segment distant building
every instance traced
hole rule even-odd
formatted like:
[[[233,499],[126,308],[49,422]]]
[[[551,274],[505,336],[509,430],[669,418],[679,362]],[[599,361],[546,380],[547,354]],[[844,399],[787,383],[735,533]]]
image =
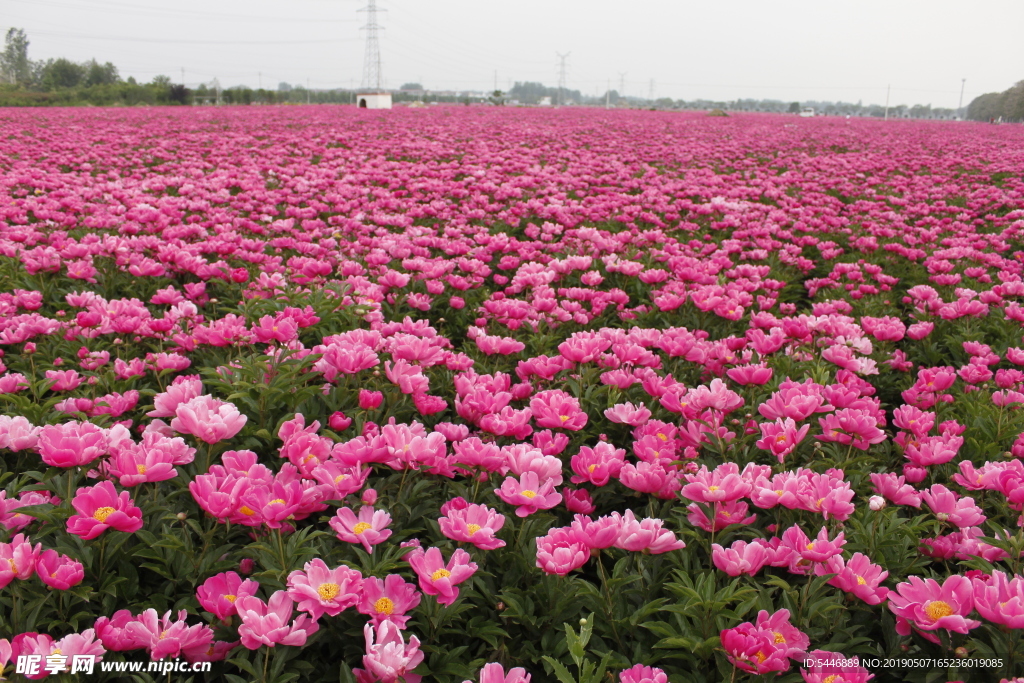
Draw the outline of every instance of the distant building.
[[[358,108],[375,109],[392,109],[392,94],[385,92],[372,92],[370,93],[357,93],[356,99]]]
[[[815,117],[815,109],[811,107],[805,107],[801,109],[800,114],[801,117]]]
[[[539,99],[538,105],[543,106],[552,106],[552,98],[549,96],[544,96]]]

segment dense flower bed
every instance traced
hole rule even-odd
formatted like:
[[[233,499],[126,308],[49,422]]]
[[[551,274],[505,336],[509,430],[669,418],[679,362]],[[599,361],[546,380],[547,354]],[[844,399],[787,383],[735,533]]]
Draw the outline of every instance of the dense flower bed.
[[[107,662],[173,659],[215,662],[206,680],[570,682],[739,680],[764,674],[822,683],[880,680],[996,680],[1024,674],[1024,579],[1019,574],[1024,541],[1024,341],[1024,130],[1012,127],[642,112],[446,108],[381,112],[296,108],[19,111],[0,114],[0,549],[0,666],[34,654],[54,660],[92,654]]]

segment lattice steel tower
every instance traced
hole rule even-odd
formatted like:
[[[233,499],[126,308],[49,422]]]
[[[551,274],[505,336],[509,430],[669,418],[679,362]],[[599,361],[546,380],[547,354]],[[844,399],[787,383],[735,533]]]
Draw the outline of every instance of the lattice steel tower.
[[[363,28],[366,32],[366,39],[362,85],[363,89],[371,89],[375,91],[384,91],[384,80],[382,70],[378,36],[378,32],[381,28],[377,20],[377,7],[376,0],[368,0],[368,6],[360,10],[367,13],[367,23]]]

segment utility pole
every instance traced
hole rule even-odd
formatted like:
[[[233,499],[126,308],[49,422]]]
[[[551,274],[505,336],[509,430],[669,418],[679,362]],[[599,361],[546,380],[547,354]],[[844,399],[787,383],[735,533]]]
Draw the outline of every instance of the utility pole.
[[[962,86],[958,108],[958,116],[962,121],[965,117],[963,115],[962,108],[963,98],[966,80],[966,78],[962,78]]]
[[[494,72],[494,92],[498,92],[498,87],[497,83],[498,79],[497,76],[497,69],[495,69]]]
[[[605,102],[606,109],[610,109],[610,77],[608,80],[606,92],[606,104]]]
[[[308,76],[307,79],[307,104],[311,104],[310,84],[310,80]]]
[[[558,87],[559,91],[558,97],[560,106],[564,105],[564,92],[566,85],[566,61],[571,52],[563,54],[556,52],[560,60],[559,75]]]
[[[358,11],[365,11],[367,15],[367,23],[363,28],[367,33],[364,57],[364,66],[362,87],[378,92],[382,92],[384,83],[378,37],[378,31],[382,30],[377,21],[377,11],[376,0],[368,0],[368,6]]]
[[[259,88],[262,92],[262,73],[260,70],[259,75]]]
[[[889,104],[889,100],[891,85],[887,86],[887,92],[885,108],[884,120],[887,121],[888,119]]]
[[[619,72],[620,82],[619,95],[620,99],[626,99],[625,88],[625,77],[628,72]]]
[[[654,98],[655,88],[655,82],[652,78],[649,83],[649,101],[653,102]]]
[[[181,67],[181,81],[183,88],[185,85],[185,71],[184,67]]]

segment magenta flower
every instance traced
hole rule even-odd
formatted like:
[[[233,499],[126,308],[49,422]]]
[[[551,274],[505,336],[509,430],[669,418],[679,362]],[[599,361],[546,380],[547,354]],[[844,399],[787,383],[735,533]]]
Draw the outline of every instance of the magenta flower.
[[[330,570],[321,558],[316,558],[304,566],[304,570],[291,571],[287,579],[289,596],[296,601],[298,610],[308,612],[313,619],[317,620],[324,614],[335,616],[345,609],[359,603],[363,577],[360,572],[342,565]]]
[[[586,543],[572,528],[551,528],[546,535],[536,538],[536,565],[547,573],[563,576],[585,564],[591,556],[591,552]]]
[[[891,473],[871,473],[869,477],[876,492],[895,505],[905,505],[919,508],[921,503],[921,497],[917,490],[905,482],[905,477]]]
[[[974,502],[973,497],[958,498],[956,494],[941,484],[934,484],[931,488],[922,492],[921,497],[940,521],[947,521],[961,528],[980,526],[986,518],[982,511]]]
[[[69,422],[64,424],[43,426],[40,430],[37,447],[44,462],[49,465],[63,468],[86,465],[107,452],[107,440],[104,431],[98,426],[85,422]]]
[[[362,544],[367,553],[372,552],[374,546],[387,540],[393,533],[386,527],[392,522],[389,514],[383,510],[376,510],[371,507],[363,506],[360,510],[358,516],[348,507],[339,508],[335,517],[330,520],[330,525],[336,532],[337,537],[343,541]]]
[[[557,428],[575,431],[583,429],[589,420],[586,413],[582,411],[578,400],[565,392],[560,390],[549,390],[540,392],[533,396],[530,401],[530,408],[537,425],[542,428]]]
[[[184,404],[201,395],[202,391],[202,384],[197,375],[192,377],[177,377],[174,381],[165,391],[154,396],[154,410],[147,413],[148,417],[175,417],[178,406]]]
[[[16,578],[22,580],[28,579],[36,570],[36,565],[41,553],[41,544],[32,545],[24,534],[16,534],[10,543],[0,543],[0,589],[6,586]]]
[[[233,437],[246,425],[247,417],[241,414],[233,404],[217,400],[208,394],[194,398],[177,406],[175,416],[170,425],[176,432],[190,434],[207,443],[214,444]]]
[[[668,683],[667,676],[663,670],[659,668],[637,664],[630,668],[622,671],[618,674],[620,683]]]
[[[1012,629],[1024,628],[1024,578],[1015,575],[1009,579],[1004,572],[995,570],[987,581],[979,577],[972,579],[974,606],[981,616],[991,622],[1004,625]]]
[[[685,543],[677,538],[672,531],[662,528],[663,520],[652,518],[637,520],[631,510],[627,510],[621,517],[619,535],[614,547],[632,551],[641,551],[651,554],[659,554],[679,549],[685,548]],[[612,512],[612,518],[618,518],[618,513]]]
[[[237,612],[235,604],[238,598],[255,595],[259,588],[259,583],[254,580],[248,579],[243,580],[238,574],[232,571],[218,574],[209,578],[196,589],[197,599],[202,607],[222,620],[226,620]]]
[[[384,580],[373,577],[363,578],[360,600],[357,608],[360,613],[370,616],[373,626],[379,626],[382,621],[390,621],[403,630],[410,617],[405,614],[418,606],[422,597],[413,584],[406,582],[399,574],[388,574]]]
[[[80,536],[86,540],[94,539],[110,527],[128,533],[133,533],[142,527],[141,509],[135,506],[127,490],[118,494],[110,481],[104,481],[91,487],[83,487],[78,489],[72,502],[73,506],[78,513],[67,520],[67,532]]]
[[[285,590],[274,592],[267,603],[254,596],[247,596],[236,599],[236,610],[242,621],[238,630],[242,645],[251,650],[257,650],[262,644],[272,648],[278,644],[301,647],[305,644],[308,637],[320,629],[318,624],[306,614],[299,615],[292,623],[294,601]]]
[[[149,650],[151,659],[155,661],[169,656],[176,657],[205,651],[210,646],[214,635],[212,629],[202,624],[190,626],[186,623],[187,611],[183,610],[178,612],[177,622],[172,620],[170,611],[165,612],[161,619],[155,609],[148,609],[139,615],[136,619],[125,626],[126,630],[141,646]]]
[[[866,451],[870,445],[880,443],[885,440],[885,433],[879,427],[874,414],[863,409],[846,408],[818,419],[822,430],[819,440],[829,442],[837,442],[843,445],[851,445],[855,448]]]
[[[805,683],[866,683],[875,676],[861,666],[853,664],[855,658],[838,653],[820,650],[814,650],[807,654],[803,661],[809,667],[800,669]]]
[[[36,574],[45,585],[58,590],[66,590],[82,582],[84,578],[84,569],[81,563],[66,555],[60,555],[54,550],[46,550],[40,554],[35,567]]]
[[[745,574],[752,576],[756,575],[764,565],[769,562],[771,553],[769,549],[757,539],[748,543],[741,540],[735,542],[727,549],[716,543],[712,545],[712,561],[718,569],[733,577]]]
[[[531,675],[527,673],[523,667],[517,667],[513,668],[506,674],[502,665],[498,663],[488,663],[481,668],[478,678],[478,683],[530,683]],[[468,680],[463,683],[470,683]]]
[[[505,546],[505,542],[497,538],[496,534],[504,525],[505,517],[496,511],[481,504],[473,504],[461,509],[450,509],[438,520],[441,531],[445,536],[453,540],[470,543],[483,550],[492,550]]]
[[[625,462],[625,450],[616,448],[607,442],[600,442],[592,448],[585,446],[581,447],[577,455],[572,456],[570,463],[575,475],[571,477],[570,481],[576,484],[587,482],[592,483],[596,486],[604,486],[613,478],[618,476]]]
[[[421,590],[428,595],[436,595],[438,603],[451,606],[458,596],[459,589],[455,586],[472,576],[478,568],[475,562],[470,561],[470,556],[464,549],[456,549],[446,566],[441,551],[434,546],[424,551],[420,548],[414,549],[404,557],[417,573]]]
[[[621,403],[605,410],[604,415],[611,421],[617,423],[630,425],[635,427],[646,423],[650,418],[652,414],[650,410],[643,404],[636,406],[631,403]]]
[[[112,617],[103,616],[97,619],[94,626],[96,634],[101,640],[105,649],[113,651],[126,651],[145,647],[145,633],[141,638],[128,631],[128,625],[136,621],[136,617],[127,609],[115,611]]]
[[[362,660],[365,670],[354,669],[358,683],[395,683],[400,679],[405,683],[420,683],[421,676],[410,673],[424,660],[424,654],[419,651],[419,641],[415,636],[411,636],[407,645],[399,628],[391,622],[385,621],[378,626],[375,633],[373,626],[367,624],[363,627],[367,651]]]
[[[756,628],[750,622],[735,628],[722,630],[720,636],[721,644],[729,661],[738,668],[749,673],[762,674],[789,670],[790,665],[786,647],[775,643],[775,635],[770,629]]]
[[[734,501],[749,494],[752,487],[751,483],[740,476],[738,465],[732,462],[727,462],[717,466],[714,471],[709,471],[706,466],[702,466],[696,474],[683,475],[689,483],[683,486],[680,492],[682,496],[694,501],[706,503],[717,503]]]
[[[520,517],[525,517],[542,509],[549,509],[559,504],[562,498],[555,488],[553,480],[547,479],[542,484],[536,472],[528,471],[523,473],[518,481],[513,476],[506,477],[500,489],[494,489],[495,494],[507,503],[517,506],[516,515]]]
[[[757,447],[765,450],[769,450],[782,462],[786,456],[793,452],[809,431],[810,426],[805,424],[798,429],[794,420],[788,417],[778,419],[773,423],[762,423],[758,425],[763,438],[756,442]]]
[[[576,514],[570,527],[577,537],[581,541],[591,550],[600,550],[612,547],[616,544],[622,529],[622,518],[607,516],[601,517],[595,520],[581,514]]]
[[[982,622],[966,618],[975,606],[971,580],[959,575],[950,575],[941,585],[933,579],[922,579],[917,576],[908,576],[908,582],[898,584],[895,591],[889,593],[888,607],[897,617],[896,631],[902,635],[910,635],[910,626],[924,632],[940,629],[965,634],[971,629],[980,626]],[[938,643],[938,638],[929,633],[921,633],[928,639]]]
[[[844,561],[841,555],[836,555],[815,567],[815,571],[818,575],[829,574],[837,574],[827,583],[854,595],[870,605],[880,604],[890,593],[889,589],[879,585],[888,577],[888,572],[883,570],[881,566],[871,563],[869,557],[861,553],[855,553],[849,561]]]

